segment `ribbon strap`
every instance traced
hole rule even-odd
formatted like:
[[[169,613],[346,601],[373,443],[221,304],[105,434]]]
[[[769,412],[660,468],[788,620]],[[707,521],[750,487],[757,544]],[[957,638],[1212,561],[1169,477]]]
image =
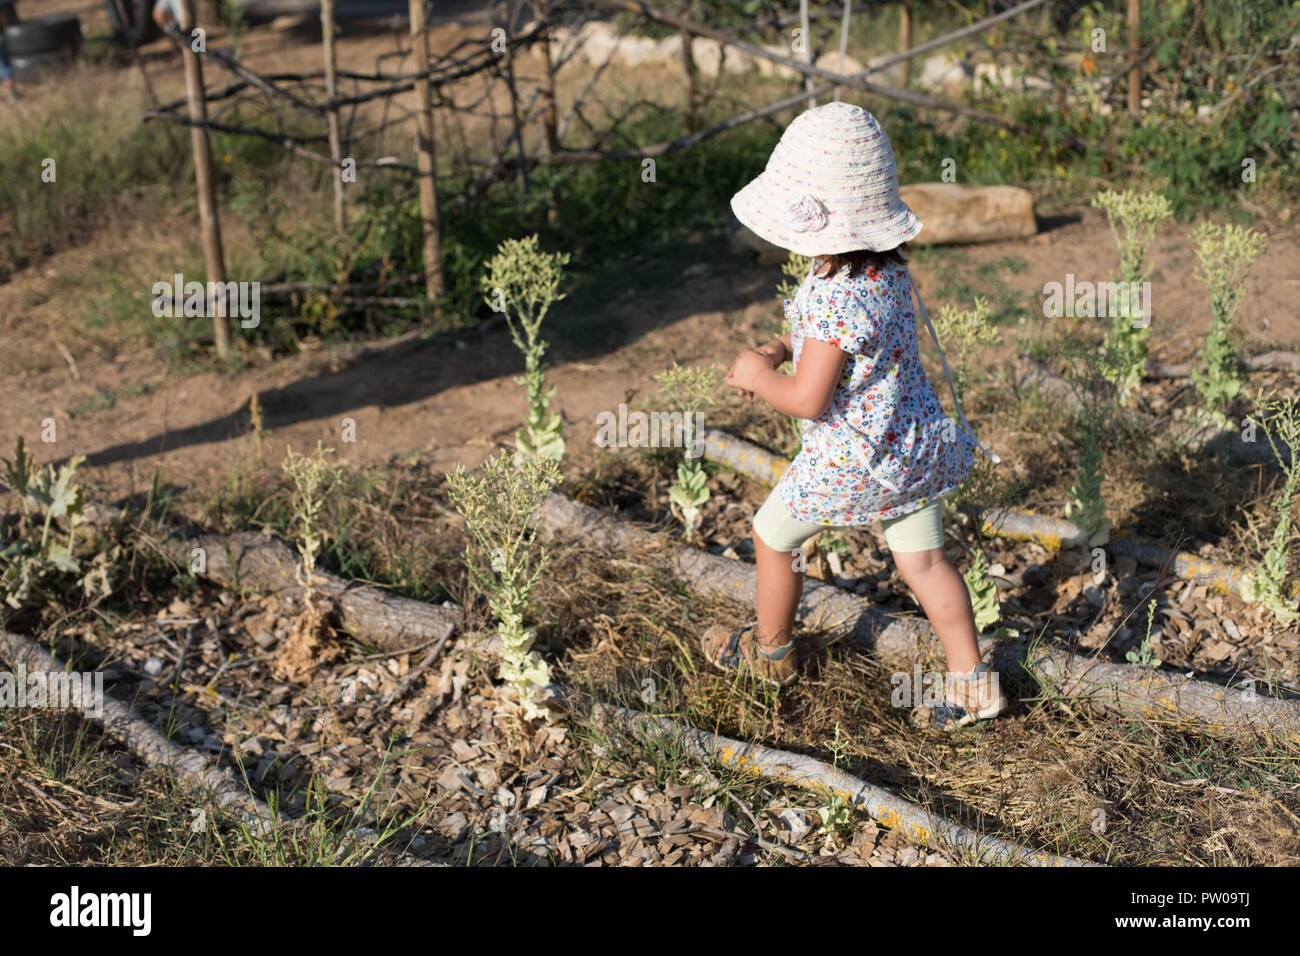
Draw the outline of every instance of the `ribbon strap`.
[[[990,459],[995,464],[1001,463],[1001,459],[990,449],[981,443],[970,427],[958,398],[946,358],[917,287],[908,268],[909,284],[923,318],[938,351],[944,373],[960,419],[963,431]]]

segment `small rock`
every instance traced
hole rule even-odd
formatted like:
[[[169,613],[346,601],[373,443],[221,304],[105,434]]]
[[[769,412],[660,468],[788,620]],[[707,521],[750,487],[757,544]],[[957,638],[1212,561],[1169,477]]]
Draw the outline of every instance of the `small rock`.
[[[437,826],[437,830],[452,843],[457,843],[464,837],[469,828],[469,821],[465,813],[458,811],[442,819]]]
[[[779,819],[784,825],[786,831],[784,835],[788,842],[797,843],[805,837],[811,828],[806,814],[801,810],[794,808],[788,808],[779,815]]]
[[[457,739],[452,742],[451,747],[452,753],[458,760],[465,761],[471,760],[476,756],[477,752],[474,748],[461,739]]]

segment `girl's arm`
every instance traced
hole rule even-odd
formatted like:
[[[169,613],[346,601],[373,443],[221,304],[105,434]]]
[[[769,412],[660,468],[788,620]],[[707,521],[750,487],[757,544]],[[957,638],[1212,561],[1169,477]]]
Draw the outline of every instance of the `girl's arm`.
[[[816,419],[828,408],[844,364],[846,353],[837,347],[811,338],[806,338],[796,375],[788,376],[772,368],[761,354],[754,350],[742,354],[728,373],[725,383],[756,394],[778,411],[802,419]]]

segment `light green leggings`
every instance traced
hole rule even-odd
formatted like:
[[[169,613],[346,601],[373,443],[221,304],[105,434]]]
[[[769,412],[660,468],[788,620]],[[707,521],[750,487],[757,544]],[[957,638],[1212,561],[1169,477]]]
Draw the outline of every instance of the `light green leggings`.
[[[881,520],[886,540],[891,551],[897,553],[909,553],[943,548],[941,497],[914,511],[896,518]],[[774,488],[754,518],[753,525],[754,531],[763,542],[775,550],[789,552],[801,547],[811,537],[818,532],[830,530],[830,526],[802,521],[791,515],[782,500],[778,489]]]

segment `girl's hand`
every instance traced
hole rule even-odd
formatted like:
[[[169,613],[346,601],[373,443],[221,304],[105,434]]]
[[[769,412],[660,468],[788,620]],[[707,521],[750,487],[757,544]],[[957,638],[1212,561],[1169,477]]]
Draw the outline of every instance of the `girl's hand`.
[[[741,392],[746,394],[752,399],[755,386],[755,381],[760,372],[773,368],[767,356],[756,350],[751,349],[741,353],[734,362],[725,379],[726,384],[735,387]]]
[[[775,370],[785,363],[786,355],[785,344],[778,339],[767,343],[754,350],[768,359],[770,367]]]

